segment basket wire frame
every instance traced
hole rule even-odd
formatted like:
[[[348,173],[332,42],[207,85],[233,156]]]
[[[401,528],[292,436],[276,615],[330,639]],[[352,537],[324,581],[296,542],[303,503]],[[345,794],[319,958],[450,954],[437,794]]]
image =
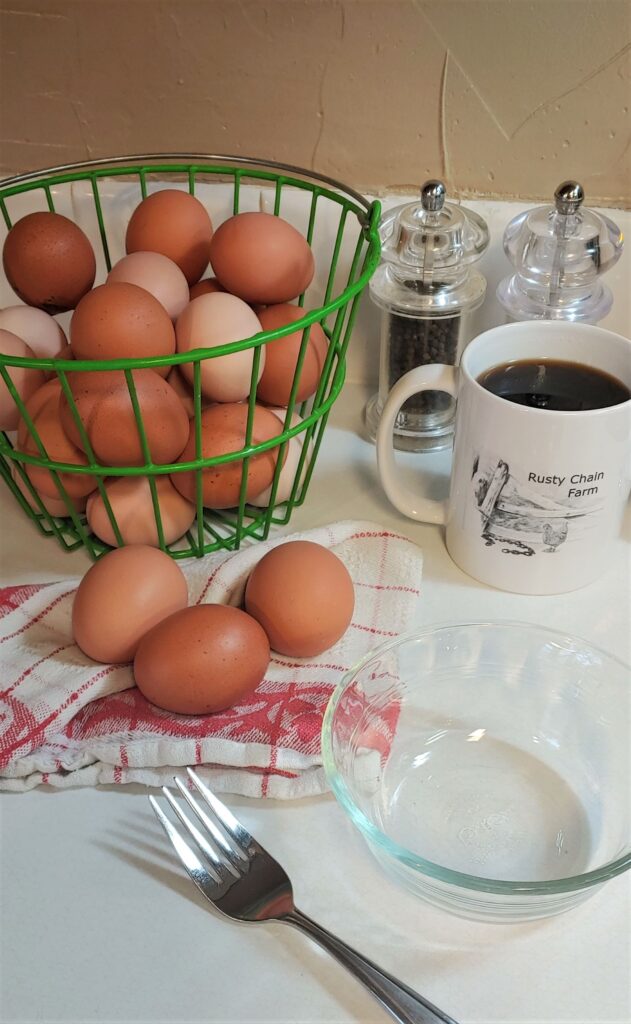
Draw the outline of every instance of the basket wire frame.
[[[232,183],[232,213],[239,213],[243,185],[255,184],[273,187],[273,214],[281,215],[285,190],[301,189],[311,194],[306,233],[307,242],[312,245],[319,206],[326,199],[340,210],[322,302],[298,321],[238,342],[161,357],[99,361],[8,357],[0,354],[0,374],[26,426],[37,453],[18,451],[6,433],[0,432],[0,474],[22,508],[44,535],[53,537],[67,551],[83,547],[94,560],[111,548],[91,532],[84,513],[78,511],[66,486],[76,473],[92,476],[119,547],[124,542],[105,485],[108,479],[141,475],[148,479],[159,547],[177,560],[221,549],[236,550],[245,539],[265,540],[272,526],[288,524],[294,508],[305,501],[330,411],[344,384],[347,349],[357,314],[360,296],[378,262],[380,206],[334,180],[297,168],[248,158],[193,155],[145,156],[84,163],[25,175],[0,183],[0,209],[8,230],[13,223],[7,202],[13,196],[40,191],[45,199],[45,208],[55,213],[54,187],[87,181],[91,190],[105,265],[109,273],[112,263],[105,215],[99,185],[104,179],[119,178],[138,183],[143,198],[149,194],[149,182],[185,184],[193,196],[201,178]],[[183,463],[155,464],[152,459],[133,370],[186,364],[192,364],[195,458]],[[75,401],[71,386],[73,372],[123,371],[144,461],[138,466],[106,466],[97,459]],[[253,356],[244,445],[240,450],[206,458],[202,454],[202,361],[250,348]],[[85,465],[63,463],[50,458],[35,425],[11,380],[8,367],[38,368],[57,378],[79,434],[86,459]],[[258,444],[252,443],[257,384],[263,345],[301,329],[302,337],[284,422],[277,436]],[[192,470],[195,474],[195,520],[183,538],[167,545],[155,478]],[[202,503],[203,469],[234,462],[242,462],[238,503],[234,509],[209,510]],[[296,397],[313,323],[320,323],[329,342],[315,396],[298,405]],[[257,508],[247,503],[248,469],[251,459],[272,448],[279,450],[267,508]],[[48,470],[68,514],[62,517],[50,514],[25,470],[30,465]],[[300,435],[302,446],[288,499],[275,504],[288,443]],[[356,241],[344,287],[335,291],[342,242],[348,237],[349,224],[356,229]],[[292,426],[293,412],[299,413],[300,421]],[[298,298],[298,306],[304,307],[305,293]]]

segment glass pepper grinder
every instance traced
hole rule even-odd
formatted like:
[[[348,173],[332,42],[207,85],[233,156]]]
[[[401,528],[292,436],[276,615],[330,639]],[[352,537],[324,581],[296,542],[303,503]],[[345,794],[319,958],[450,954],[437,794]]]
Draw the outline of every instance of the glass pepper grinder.
[[[612,305],[612,293],[600,278],[617,262],[622,252],[623,237],[619,227],[608,217],[583,207],[584,193],[580,183],[566,180],[559,185],[554,194],[554,204],[530,209],[513,218],[506,227],[503,238],[504,250],[515,269],[515,273],[501,281],[497,289],[497,298],[511,320],[523,321],[537,319],[578,321],[595,324],[606,316]]]
[[[374,441],[383,405],[393,385],[411,368],[430,363],[458,365],[463,348],[472,336],[472,313],[484,300],[487,280],[470,266],[481,257],[489,242],[488,226],[478,214],[459,205],[445,202],[445,187],[440,181],[430,180],[422,186],[420,199],[387,212],[380,223],[382,259],[369,284],[371,299],[381,309],[379,391],[368,402],[365,413],[367,432]],[[396,449],[421,452],[442,449],[452,444],[455,403],[448,394],[438,391],[428,391],[406,400],[396,420],[393,443]]]

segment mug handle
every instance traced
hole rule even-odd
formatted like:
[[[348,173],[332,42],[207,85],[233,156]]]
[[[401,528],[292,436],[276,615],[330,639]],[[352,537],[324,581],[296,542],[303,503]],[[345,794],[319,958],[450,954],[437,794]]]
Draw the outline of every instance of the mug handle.
[[[440,364],[431,364],[414,368],[399,379],[390,391],[381,415],[376,438],[378,470],[382,485],[389,500],[400,512],[413,519],[428,523],[444,525],[446,521],[447,502],[417,496],[399,480],[394,456],[393,433],[397,416],[404,402],[413,395],[428,390],[447,391],[455,400],[457,392],[457,375],[455,366]]]

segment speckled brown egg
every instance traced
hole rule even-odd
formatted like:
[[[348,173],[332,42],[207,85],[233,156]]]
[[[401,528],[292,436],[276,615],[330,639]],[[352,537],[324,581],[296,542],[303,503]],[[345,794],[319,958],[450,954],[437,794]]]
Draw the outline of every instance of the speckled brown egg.
[[[264,212],[244,212],[233,216],[220,225],[213,236],[210,253],[214,273],[226,290],[249,303],[273,304],[287,302],[297,297],[308,287],[314,275],[314,261],[311,249],[303,235],[284,219]]]
[[[81,581],[75,595],[72,611],[72,631],[75,642],[89,658],[102,663],[123,663],[132,661],[142,637],[166,617],[186,607],[188,602],[188,591],[185,577],[176,562],[162,550],[143,545],[130,545],[107,553],[90,568]]]
[[[332,647],[343,635],[351,622],[354,608],[354,590],[350,574],[341,560],[329,549],[310,541],[292,541],[279,545],[264,555],[249,577],[245,592],[245,609],[263,626],[273,651],[296,658],[313,657]]]
[[[126,253],[142,251],[158,252],[166,256],[178,265],[186,277],[189,286],[198,281],[208,265],[211,240],[213,235],[212,222],[205,208],[197,198],[184,191],[173,189],[164,189],[150,195],[142,201],[131,216],[126,233]]]
[[[25,402],[44,384],[44,373],[38,369],[6,365],[6,371],[19,397]],[[9,389],[4,379],[0,376],[0,430],[12,431],[17,427],[20,416],[20,410]],[[0,328],[0,353],[6,356],[22,358],[34,358],[35,354],[25,341],[8,330]]]
[[[206,459],[233,452],[238,452],[244,447],[248,414],[248,404],[214,404],[201,413],[201,457]],[[242,458],[200,469],[202,501],[205,507],[218,509],[236,507],[239,503],[243,465]],[[272,482],[279,448],[272,448],[250,457],[247,474],[246,500],[261,493]],[[280,434],[283,428],[278,419],[272,412],[261,406],[255,406],[253,421],[252,444],[260,444]],[[196,471],[173,472],[171,478],[176,488],[192,502],[196,501]],[[194,461],[196,457],[195,423],[191,422],[189,439],[178,461],[183,462]]]
[[[267,343],[265,347],[265,365],[257,390],[257,398],[269,405],[284,406],[288,405],[303,339],[303,331],[299,330]],[[295,401],[299,403],[310,397],[316,392],[328,350],[327,340],[321,325],[314,322],[310,327],[306,349],[301,367]],[[287,303],[267,307],[258,314],[263,331],[274,330],[298,320],[305,315],[305,310]]]
[[[60,405],[61,387],[57,380],[51,380],[36,392],[25,405],[48,458],[55,462],[87,467],[88,461],[84,454],[67,436],[62,426],[60,415]],[[97,486],[94,477],[86,473],[59,472],[57,475],[70,497],[75,498],[89,494]],[[60,493],[54,477],[48,469],[37,465],[25,464],[27,474],[34,488],[48,497],[59,498]],[[30,433],[25,419],[18,422],[18,448],[26,454],[42,457],[34,436]]]
[[[145,456],[124,371],[104,371],[70,371],[68,380],[78,414],[86,432],[96,458],[102,464],[114,466],[139,466],[145,464]],[[180,398],[166,380],[150,369],[133,370],[137,402],[144,427],[149,453],[154,464],[174,463],[186,444],[189,436],[189,419]],[[78,448],[84,449],[84,442],[69,404],[64,395],[60,407],[62,423],[68,437]]]
[[[145,289],[127,282],[115,281],[97,287],[85,296],[78,305],[73,315],[70,326],[70,339],[75,358],[88,360],[131,359],[172,355],[175,351],[175,331],[170,317],[160,302]],[[170,366],[156,367],[156,371],[165,377],[168,373]]]
[[[82,230],[69,219],[54,212],[38,212],[27,215],[16,222],[7,235],[3,250],[3,263],[7,280],[20,299],[28,305],[35,306],[52,314],[73,309],[93,285],[96,271],[95,255],[89,240]]]
[[[165,710],[187,715],[209,714],[233,706],[257,687],[264,677],[269,661],[269,644],[265,632],[255,620],[239,609],[222,605],[202,604],[176,612],[156,626],[141,639],[134,661],[134,675],[136,684],[147,700]]]

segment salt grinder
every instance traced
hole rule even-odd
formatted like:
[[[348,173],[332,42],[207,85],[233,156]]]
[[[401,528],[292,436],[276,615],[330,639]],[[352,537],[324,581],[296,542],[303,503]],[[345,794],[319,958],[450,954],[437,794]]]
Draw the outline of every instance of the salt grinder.
[[[554,205],[541,206],[518,214],[506,227],[503,238],[504,250],[515,269],[515,273],[501,281],[497,290],[497,297],[509,320],[565,320],[595,324],[606,316],[612,305],[612,293],[600,278],[617,262],[622,252],[623,237],[619,227],[608,217],[583,207],[584,191],[577,181],[565,181],[559,185],[554,194]]]
[[[381,413],[390,389],[405,373],[417,366],[434,363],[457,365],[464,347],[472,336],[472,313],[483,301],[486,289],[485,277],[471,267],[488,247],[489,233],[485,221],[476,213],[459,205],[445,202],[445,187],[440,181],[430,180],[422,186],[420,200],[397,207],[385,214],[380,224],[382,260],[370,282],[370,297],[381,310],[379,389],[366,406],[366,424],[369,435],[374,441]],[[452,442],[455,403],[448,394],[438,391],[428,391],[406,400],[397,418],[393,439],[395,448],[410,451],[430,451],[448,447]]]

